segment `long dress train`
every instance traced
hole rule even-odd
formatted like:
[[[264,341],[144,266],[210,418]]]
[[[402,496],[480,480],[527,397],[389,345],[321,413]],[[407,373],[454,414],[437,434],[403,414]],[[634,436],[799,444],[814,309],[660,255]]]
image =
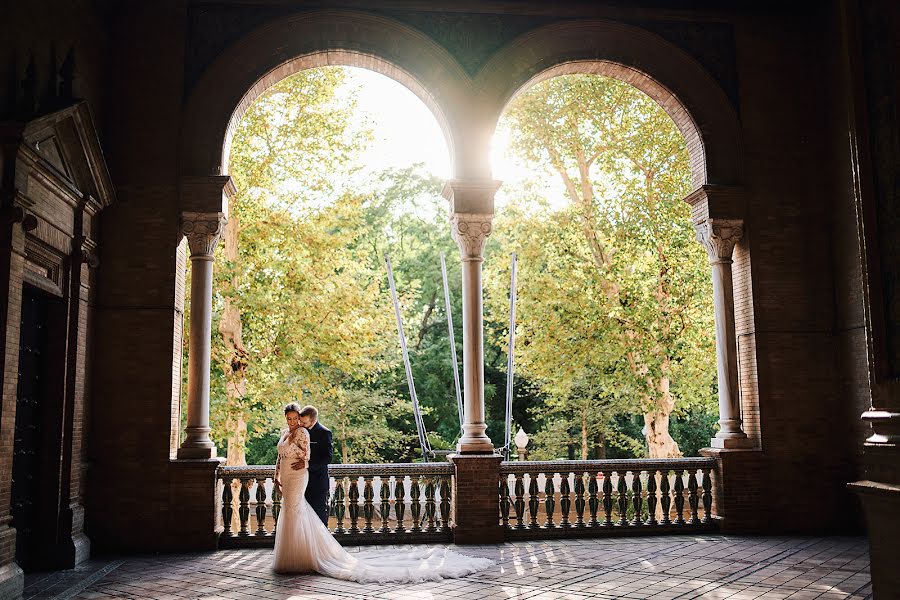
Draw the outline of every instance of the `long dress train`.
[[[434,548],[417,551],[399,551],[395,549],[367,551],[355,557],[346,551],[323,524],[303,496],[308,482],[308,469],[293,470],[289,465],[296,460],[306,460],[309,454],[309,433],[301,426],[297,431],[284,433],[278,445],[279,463],[276,469],[282,483],[282,508],[276,528],[273,570],[279,573],[317,572],[334,578],[365,583],[412,583],[460,577],[482,570],[494,564],[490,559],[466,556],[445,548]]]

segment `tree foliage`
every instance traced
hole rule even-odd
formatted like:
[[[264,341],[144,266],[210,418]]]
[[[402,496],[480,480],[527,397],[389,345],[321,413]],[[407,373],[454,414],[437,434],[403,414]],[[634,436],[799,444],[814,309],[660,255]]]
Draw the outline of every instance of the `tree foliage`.
[[[687,206],[681,200],[690,189],[690,169],[685,141],[664,111],[643,93],[617,80],[593,75],[569,75],[541,82],[514,99],[500,124],[509,130],[512,152],[529,165],[552,176],[565,191],[566,205],[554,208],[534,196],[535,184],[514,190],[512,203],[498,219],[493,249],[519,253],[519,305],[517,361],[523,372],[534,378],[548,395],[546,405],[536,409],[548,419],[547,430],[577,432],[575,443],[585,459],[594,446],[629,446],[616,427],[615,414],[642,413],[650,456],[679,456],[678,444],[669,436],[669,417],[677,406],[708,405],[712,400],[715,371],[711,295],[707,263],[701,247],[696,244]],[[506,311],[504,288],[509,261],[503,254],[492,259],[487,277],[490,310],[496,314]]]

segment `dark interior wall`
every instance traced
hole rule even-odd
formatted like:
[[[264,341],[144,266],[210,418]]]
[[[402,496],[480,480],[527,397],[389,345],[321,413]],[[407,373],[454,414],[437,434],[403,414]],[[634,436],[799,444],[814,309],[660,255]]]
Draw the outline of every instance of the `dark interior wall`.
[[[109,18],[111,1],[107,0],[39,0],[17,1],[10,0],[2,3],[2,34],[0,38],[0,116],[5,117],[21,112],[24,96],[23,83],[33,57],[37,92],[38,109],[43,113],[49,108],[47,98],[52,74],[56,73],[71,50],[75,60],[74,96],[88,101],[99,128],[103,120],[107,89],[110,23]]]

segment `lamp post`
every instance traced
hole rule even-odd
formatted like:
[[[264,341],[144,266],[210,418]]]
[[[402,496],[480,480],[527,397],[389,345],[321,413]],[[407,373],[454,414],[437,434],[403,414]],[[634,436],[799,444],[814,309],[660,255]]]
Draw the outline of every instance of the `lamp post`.
[[[514,437],[514,441],[517,449],[518,460],[523,461],[527,459],[528,452],[526,448],[528,444],[529,440],[528,436],[524,430],[520,427],[518,431]]]

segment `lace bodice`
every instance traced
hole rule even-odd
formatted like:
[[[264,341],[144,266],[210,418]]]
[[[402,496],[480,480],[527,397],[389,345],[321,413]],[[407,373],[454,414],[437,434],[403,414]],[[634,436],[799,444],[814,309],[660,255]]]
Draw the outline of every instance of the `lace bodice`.
[[[292,462],[298,460],[308,461],[310,450],[310,439],[309,432],[303,427],[299,427],[293,433],[289,430],[284,430],[277,446],[278,458],[276,465],[276,476],[279,474],[282,461]]]

